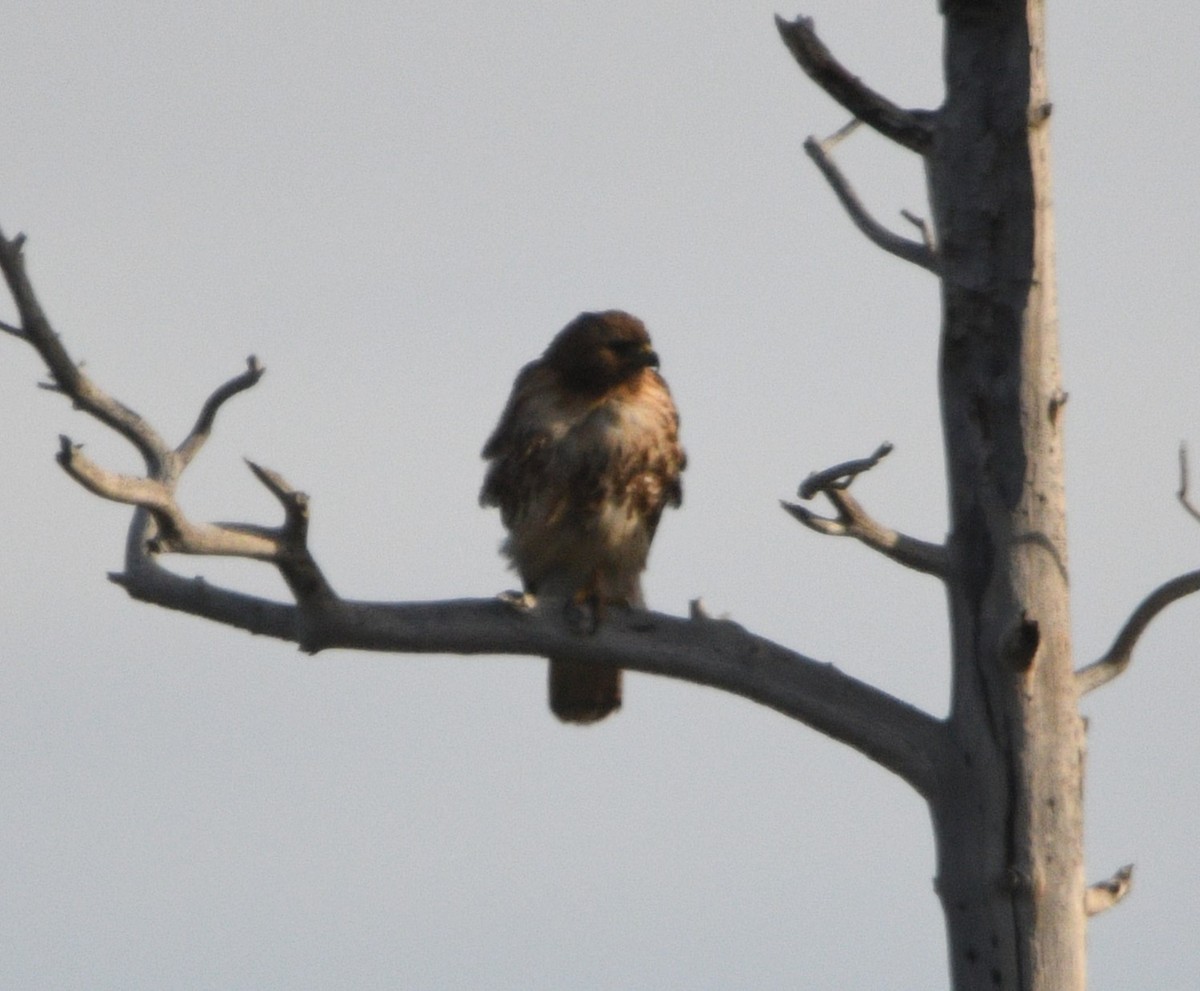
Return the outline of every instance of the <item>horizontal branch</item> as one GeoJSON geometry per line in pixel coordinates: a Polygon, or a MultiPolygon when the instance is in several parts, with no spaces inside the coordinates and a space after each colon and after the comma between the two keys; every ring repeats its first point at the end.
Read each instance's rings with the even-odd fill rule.
{"type": "Polygon", "coordinates": [[[209,620],[254,634],[290,642],[302,643],[303,638],[300,626],[301,613],[296,605],[278,602],[212,585],[201,577],[184,578],[162,567],[152,558],[146,558],[137,569],[109,573],[109,580],[123,588],[136,600],[209,620]]]}
{"type": "Polygon", "coordinates": [[[154,566],[111,577],[137,599],[285,641],[295,642],[310,653],[334,648],[405,653],[518,654],[616,666],[715,687],[768,706],[854,748],[926,793],[942,750],[942,723],[924,712],[842,672],[787,649],[724,620],[686,619],[637,610],[613,610],[593,635],[574,632],[560,609],[520,609],[499,598],[400,603],[330,600],[306,607],[286,605],[223,590],[154,566]]]}
{"type": "Polygon", "coordinates": [[[800,17],[790,23],[777,15],[775,20],[782,39],[804,72],[831,97],[857,118],[898,144],[922,155],[928,154],[933,143],[932,112],[905,110],[871,89],[838,62],[827,47],[817,36],[811,18],[800,17]]]}
{"type": "Polygon", "coordinates": [[[827,153],[828,143],[809,137],[804,144],[805,151],[817,166],[857,228],[875,245],[888,253],[937,274],[940,268],[937,256],[931,245],[931,238],[927,231],[922,241],[916,241],[902,236],[888,229],[871,216],[844,175],[827,153]]]}
{"type": "Polygon", "coordinates": [[[1107,652],[1100,658],[1077,671],[1075,675],[1077,691],[1082,695],[1102,686],[1124,672],[1132,659],[1132,654],[1138,640],[1152,621],[1164,609],[1176,601],[1200,590],[1200,569],[1176,577],[1164,583],[1148,595],[1137,607],[1121,629],[1107,652]]]}
{"type": "Polygon", "coordinates": [[[717,687],[767,705],[857,749],[928,794],[945,745],[942,722],[866,683],[759,637],[728,621],[708,619],[697,605],[693,619],[686,620],[635,610],[612,610],[594,635],[573,631],[560,608],[520,608],[501,599],[414,603],[371,603],[340,600],[308,551],[309,499],[276,473],[250,462],[251,471],[282,505],[286,517],[279,528],[246,523],[191,523],[175,496],[180,477],[211,431],[222,403],[258,382],[263,368],[251,357],[244,372],[213,391],[185,441],[172,451],[147,424],[89,382],[70,358],[37,305],[20,260],[21,238],[6,242],[0,234],[0,261],[21,315],[21,327],[7,330],[32,344],[45,359],[59,390],[133,441],[147,454],[147,477],[121,476],[94,463],[64,437],[58,459],[69,475],[96,495],[136,507],[126,541],[125,571],[109,576],[135,599],[299,645],[310,652],[334,648],[397,652],[478,654],[515,653],[627,668],[717,687]],[[278,603],[180,577],[159,565],[158,556],[164,552],[249,558],[273,563],[290,587],[296,604],[278,603]]]}

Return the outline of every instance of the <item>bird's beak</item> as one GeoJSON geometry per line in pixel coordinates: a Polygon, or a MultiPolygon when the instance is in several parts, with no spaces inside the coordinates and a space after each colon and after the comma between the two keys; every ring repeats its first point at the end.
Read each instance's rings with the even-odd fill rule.
{"type": "Polygon", "coordinates": [[[639,363],[644,367],[649,367],[658,368],[660,363],[659,358],[656,352],[649,348],[647,348],[639,354],[639,363]]]}

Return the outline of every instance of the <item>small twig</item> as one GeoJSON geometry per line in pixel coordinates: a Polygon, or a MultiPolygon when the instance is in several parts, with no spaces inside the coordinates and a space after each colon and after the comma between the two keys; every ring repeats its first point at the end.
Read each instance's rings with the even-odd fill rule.
{"type": "Polygon", "coordinates": [[[1180,474],[1180,486],[1176,496],[1184,508],[1195,520],[1200,521],[1200,511],[1190,501],[1188,489],[1189,485],[1189,473],[1186,443],[1181,443],[1179,452],[1180,474]]]}
{"type": "Polygon", "coordinates": [[[790,22],[776,15],[777,27],[783,40],[804,72],[831,97],[856,117],[893,141],[922,155],[928,154],[932,145],[933,133],[930,123],[931,113],[927,111],[915,111],[902,109],[871,89],[839,63],[817,36],[811,19],[802,17],[790,22]]]}
{"type": "Polygon", "coordinates": [[[282,532],[290,543],[302,545],[306,542],[309,522],[309,495],[290,486],[279,473],[261,466],[247,459],[247,464],[262,484],[266,487],[282,506],[285,512],[285,523],[282,532]]]}
{"type": "Polygon", "coordinates": [[[1110,878],[1089,886],[1085,893],[1085,914],[1090,917],[1101,913],[1113,907],[1125,898],[1131,890],[1134,865],[1129,864],[1122,867],[1110,878]]]}
{"type": "Polygon", "coordinates": [[[914,241],[890,231],[871,216],[843,174],[827,153],[827,144],[810,137],[804,143],[805,151],[814,162],[833,190],[854,224],[872,243],[889,253],[935,273],[939,271],[938,259],[928,243],[914,241]]]}
{"type": "Polygon", "coordinates": [[[1200,590],[1200,569],[1176,577],[1164,583],[1148,595],[1136,608],[1125,623],[1107,652],[1103,656],[1075,673],[1077,692],[1082,695],[1102,686],[1124,672],[1130,663],[1135,645],[1150,623],[1160,612],[1175,601],[1200,590]]]}
{"type": "Polygon", "coordinates": [[[871,456],[844,462],[809,475],[798,489],[798,496],[807,501],[822,493],[837,510],[836,518],[823,517],[798,504],[781,501],[782,507],[806,527],[821,534],[833,536],[850,536],[899,563],[921,572],[944,577],[947,570],[946,550],[943,546],[906,536],[875,521],[848,492],[848,487],[858,475],[874,467],[892,451],[892,445],[884,441],[871,456]]]}
{"type": "Polygon", "coordinates": [[[903,208],[900,212],[902,217],[919,230],[922,236],[922,242],[930,252],[936,254],[936,241],[932,227],[925,218],[919,216],[903,208]]]}
{"type": "Polygon", "coordinates": [[[832,151],[836,146],[855,132],[860,127],[862,123],[861,119],[855,117],[837,131],[823,139],[820,143],[822,150],[827,153],[832,151]]]}
{"type": "Polygon", "coordinates": [[[335,592],[324,576],[307,546],[310,497],[288,484],[279,473],[247,460],[248,465],[259,480],[283,506],[285,513],[285,525],[276,532],[282,543],[284,552],[274,561],[299,604],[316,605],[328,603],[338,599],[335,592]]]}

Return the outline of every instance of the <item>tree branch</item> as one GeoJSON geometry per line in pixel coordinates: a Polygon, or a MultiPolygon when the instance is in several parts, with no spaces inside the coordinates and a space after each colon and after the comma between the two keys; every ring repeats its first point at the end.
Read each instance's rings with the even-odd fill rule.
{"type": "Polygon", "coordinates": [[[858,475],[877,465],[892,449],[892,444],[885,442],[871,456],[842,463],[809,475],[799,488],[798,495],[807,501],[822,493],[833,504],[838,514],[836,518],[823,517],[798,504],[781,501],[782,507],[805,526],[819,533],[834,536],[850,536],[895,561],[912,569],[944,578],[947,567],[947,555],[944,547],[904,535],[882,525],[872,518],[848,492],[848,487],[858,475]]]}
{"type": "Polygon", "coordinates": [[[933,145],[932,112],[902,109],[868,87],[841,65],[815,33],[812,18],[800,17],[790,23],[777,15],[775,20],[782,39],[804,72],[831,97],[856,117],[886,137],[919,154],[927,155],[933,145]]]}
{"type": "Polygon", "coordinates": [[[21,319],[21,327],[7,330],[33,346],[45,361],[56,388],[81,408],[130,440],[144,456],[148,475],[140,478],[109,472],[93,462],[68,437],[61,437],[58,462],[70,476],[94,494],[110,500],[139,507],[144,513],[135,516],[127,549],[127,565],[138,571],[149,566],[149,555],[169,552],[196,555],[241,557],[274,563],[301,604],[336,597],[307,548],[308,497],[290,487],[278,474],[251,463],[255,475],[285,507],[285,524],[279,528],[237,523],[195,524],[188,519],[174,496],[180,477],[210,435],[218,411],[229,399],[256,384],[266,369],[251,355],[245,371],[217,388],[204,404],[192,430],[179,446],[172,451],[148,422],[91,382],[69,355],[42,310],[24,270],[22,234],[9,241],[0,232],[0,265],[21,319]]]}
{"type": "Polygon", "coordinates": [[[943,750],[943,724],[929,715],[826,664],[822,664],[755,635],[730,621],[680,618],[638,610],[612,610],[592,635],[575,632],[559,608],[520,609],[499,598],[397,603],[328,600],[316,605],[290,606],[217,588],[199,579],[189,580],[156,566],[110,577],[137,599],[299,645],[309,653],[335,648],[403,653],[518,654],[616,666],[723,689],[778,711],[858,750],[927,795],[943,750]]]}
{"type": "MultiPolygon", "coordinates": [[[[1200,570],[1183,574],[1165,582],[1143,599],[1127,620],[1107,652],[1101,657],[1077,671],[1075,677],[1077,691],[1081,696],[1106,684],[1124,672],[1130,663],[1136,643],[1154,618],[1164,609],[1177,600],[1200,590],[1200,570]]],[[[1177,498],[1188,513],[1200,522],[1200,511],[1192,505],[1188,494],[1189,471],[1186,445],[1181,443],[1179,452],[1180,482],[1177,498]]]]}
{"type": "Polygon", "coordinates": [[[927,227],[923,227],[923,240],[919,242],[904,237],[886,228],[871,216],[843,174],[827,153],[832,144],[846,133],[845,129],[822,143],[810,136],[804,143],[805,151],[814,162],[833,190],[857,228],[874,244],[887,252],[937,274],[940,266],[927,227]]]}
{"type": "Polygon", "coordinates": [[[21,233],[9,241],[0,230],[0,266],[21,320],[20,327],[5,329],[32,344],[46,364],[55,387],[71,398],[75,406],[121,434],[135,446],[142,455],[149,473],[154,474],[162,469],[168,449],[162,439],[143,418],[96,387],[71,358],[44,314],[25,271],[22,249],[26,239],[21,233]]]}
{"type": "Polygon", "coordinates": [[[1110,879],[1089,886],[1085,894],[1085,914],[1090,917],[1101,913],[1111,908],[1124,899],[1131,889],[1134,864],[1122,866],[1110,879]]]}
{"type": "Polygon", "coordinates": [[[1124,672],[1130,663],[1135,645],[1152,620],[1164,609],[1177,600],[1200,590],[1200,569],[1176,577],[1164,583],[1152,592],[1139,604],[1121,629],[1107,652],[1103,656],[1075,673],[1077,691],[1081,696],[1107,683],[1124,672]]]}
{"type": "Polygon", "coordinates": [[[819,493],[831,490],[846,490],[857,476],[877,466],[894,448],[890,442],[884,441],[869,457],[849,460],[809,474],[799,488],[798,493],[801,498],[809,500],[819,493]]]}
{"type": "Polygon", "coordinates": [[[181,465],[186,466],[195,456],[209,437],[218,411],[225,402],[237,394],[254,386],[261,378],[266,370],[252,354],[247,360],[247,370],[219,387],[206,401],[194,426],[188,436],[175,450],[181,465]]]}
{"type": "MultiPolygon", "coordinates": [[[[171,451],[148,424],[87,380],[70,358],[38,306],[20,259],[21,238],[6,242],[0,234],[0,261],[21,315],[22,327],[10,329],[40,351],[61,391],[135,443],[147,454],[148,474],[143,479],[107,471],[88,458],[64,436],[58,458],[69,475],[96,495],[136,507],[127,537],[125,571],[109,576],[135,599],[299,645],[310,652],[334,648],[417,653],[514,653],[617,666],[720,688],[766,705],[858,750],[929,795],[946,749],[944,724],[928,714],[846,674],[752,634],[732,622],[709,619],[697,604],[690,620],[636,610],[613,610],[595,634],[579,634],[558,608],[518,607],[501,599],[403,603],[357,602],[338,598],[307,549],[309,500],[275,472],[250,462],[250,469],[285,509],[285,523],[277,528],[241,523],[194,524],[186,516],[174,495],[181,475],[209,435],[221,404],[258,381],[263,368],[251,357],[246,371],[217,389],[206,402],[189,436],[171,451]],[[202,579],[186,579],[160,566],[156,557],[164,552],[242,557],[270,562],[278,568],[296,599],[290,606],[210,585],[202,579]]],[[[863,467],[850,462],[825,491],[836,491],[863,467]]]]}
{"type": "Polygon", "coordinates": [[[62,437],[58,460],[70,476],[94,494],[111,501],[136,506],[146,511],[155,523],[153,530],[142,537],[146,554],[176,553],[189,555],[239,557],[276,564],[298,601],[335,596],[307,549],[308,496],[292,489],[275,473],[251,463],[251,468],[285,507],[285,525],[279,528],[240,523],[195,524],[189,520],[175,498],[173,486],[152,478],[137,478],[106,471],[87,458],[67,437],[62,437]]]}

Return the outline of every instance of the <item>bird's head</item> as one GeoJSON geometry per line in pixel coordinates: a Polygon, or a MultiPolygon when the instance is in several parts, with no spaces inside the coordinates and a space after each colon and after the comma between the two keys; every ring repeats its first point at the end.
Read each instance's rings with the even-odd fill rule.
{"type": "Polygon", "coordinates": [[[542,358],[545,364],[558,372],[569,386],[587,392],[602,392],[632,379],[648,367],[658,367],[659,361],[644,325],[638,318],[619,310],[581,314],[556,335],[542,358]]]}

